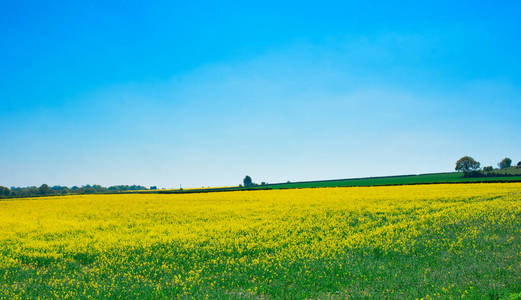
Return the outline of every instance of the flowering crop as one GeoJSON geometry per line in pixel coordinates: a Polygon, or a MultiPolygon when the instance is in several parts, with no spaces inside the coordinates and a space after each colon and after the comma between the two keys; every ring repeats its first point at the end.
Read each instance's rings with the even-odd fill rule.
{"type": "Polygon", "coordinates": [[[5,200],[0,202],[0,298],[170,298],[174,297],[247,298],[418,298],[499,297],[521,292],[521,183],[422,185],[409,186],[330,188],[187,194],[147,194],[87,195],[5,200]]]}

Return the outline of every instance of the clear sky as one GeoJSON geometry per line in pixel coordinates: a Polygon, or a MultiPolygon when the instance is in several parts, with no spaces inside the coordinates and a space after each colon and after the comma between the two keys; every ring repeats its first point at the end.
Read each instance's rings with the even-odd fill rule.
{"type": "Polygon", "coordinates": [[[247,173],[256,183],[450,171],[459,157],[470,154],[484,165],[494,165],[507,155],[516,163],[521,159],[521,1],[404,1],[316,2],[164,1],[3,1],[0,7],[0,186],[40,185],[129,184],[156,185],[160,187],[185,187],[237,185],[247,173]]]}

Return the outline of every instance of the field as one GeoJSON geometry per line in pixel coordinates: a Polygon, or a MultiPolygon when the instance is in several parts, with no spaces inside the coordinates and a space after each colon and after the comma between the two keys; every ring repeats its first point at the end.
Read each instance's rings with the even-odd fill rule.
{"type": "Polygon", "coordinates": [[[458,183],[481,182],[485,181],[489,182],[500,181],[521,181],[521,168],[512,168],[515,170],[508,173],[499,173],[499,170],[495,170],[494,174],[498,177],[485,177],[465,178],[462,173],[457,172],[439,173],[412,175],[392,176],[376,177],[360,178],[332,180],[286,183],[268,185],[272,188],[301,188],[324,187],[339,187],[362,186],[396,185],[421,184],[452,183],[458,183]]]}
{"type": "Polygon", "coordinates": [[[378,186],[399,185],[424,184],[457,183],[477,183],[500,182],[521,182],[521,168],[512,167],[504,170],[495,170],[483,177],[464,177],[462,172],[431,173],[425,174],[374,177],[341,179],[277,183],[244,187],[235,186],[231,187],[215,187],[203,188],[158,190],[145,191],[155,193],[188,193],[211,192],[230,191],[260,189],[266,190],[271,189],[317,188],[330,187],[378,186]]]}
{"type": "Polygon", "coordinates": [[[398,186],[273,190],[191,194],[143,194],[89,195],[0,200],[0,298],[170,298],[174,297],[217,298],[456,298],[485,298],[514,297],[521,294],[521,183],[478,183],[398,186]]]}

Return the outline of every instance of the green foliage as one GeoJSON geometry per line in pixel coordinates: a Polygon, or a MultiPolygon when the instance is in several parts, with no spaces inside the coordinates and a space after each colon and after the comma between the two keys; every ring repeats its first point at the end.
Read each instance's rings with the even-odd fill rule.
{"type": "Polygon", "coordinates": [[[493,171],[493,167],[491,166],[487,166],[483,168],[483,171],[486,172],[492,172],[493,171]]]}
{"type": "Polygon", "coordinates": [[[51,190],[47,184],[42,184],[39,188],[38,190],[40,195],[47,195],[51,194],[51,190]]]}
{"type": "Polygon", "coordinates": [[[245,187],[249,187],[253,185],[253,184],[252,180],[250,176],[246,175],[244,179],[243,178],[243,183],[245,187]]]}
{"type": "Polygon", "coordinates": [[[10,190],[7,188],[3,186],[0,186],[0,196],[9,196],[10,194],[10,190]]]}
{"type": "MultiPolygon", "coordinates": [[[[108,190],[111,191],[131,191],[142,190],[146,190],[147,188],[143,186],[139,185],[130,185],[132,186],[126,185],[119,185],[115,186],[112,186],[108,187],[108,190]]],[[[149,189],[157,189],[157,187],[152,187],[149,189]]]]}
{"type": "Polygon", "coordinates": [[[521,168],[517,167],[507,167],[509,168],[499,169],[494,169],[489,172],[483,172],[483,175],[486,175],[487,177],[491,177],[498,176],[496,177],[507,176],[521,176],[521,168]]]}
{"type": "Polygon", "coordinates": [[[465,156],[461,158],[456,162],[455,170],[457,171],[466,173],[471,171],[478,170],[480,166],[480,163],[474,160],[471,156],[465,156]]]}
{"type": "Polygon", "coordinates": [[[498,164],[499,168],[502,169],[508,168],[511,167],[512,161],[510,158],[507,157],[505,158],[499,163],[498,164]]]}
{"type": "Polygon", "coordinates": [[[4,187],[0,187],[0,197],[25,197],[48,196],[60,195],[81,194],[107,193],[147,190],[146,187],[138,185],[125,185],[111,186],[107,188],[100,185],[87,185],[80,187],[74,186],[70,188],[65,186],[58,186],[58,185],[50,187],[46,184],[43,184],[39,187],[30,186],[28,187],[11,187],[11,189],[4,187]]]}

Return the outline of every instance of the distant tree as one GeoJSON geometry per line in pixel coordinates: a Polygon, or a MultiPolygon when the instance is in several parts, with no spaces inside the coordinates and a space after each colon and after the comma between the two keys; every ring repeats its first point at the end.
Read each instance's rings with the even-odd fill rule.
{"type": "Polygon", "coordinates": [[[24,194],[25,194],[29,196],[38,195],[40,192],[39,188],[35,186],[31,186],[24,189],[23,188],[24,194]]]}
{"type": "Polygon", "coordinates": [[[521,162],[520,160],[517,164],[517,167],[521,167],[521,162]]]}
{"type": "Polygon", "coordinates": [[[2,186],[0,186],[0,196],[8,196],[10,195],[10,191],[9,188],[2,186]]]}
{"type": "Polygon", "coordinates": [[[69,188],[65,186],[56,186],[58,185],[51,187],[52,193],[55,194],[59,194],[64,195],[69,193],[69,188]]]}
{"type": "Polygon", "coordinates": [[[500,169],[504,169],[510,167],[512,162],[513,161],[509,158],[508,157],[504,158],[499,164],[498,162],[498,165],[500,169]]]}
{"type": "Polygon", "coordinates": [[[480,166],[480,163],[474,160],[471,156],[465,156],[461,158],[456,162],[455,170],[458,171],[462,172],[467,173],[471,171],[478,170],[480,166]]]}
{"type": "Polygon", "coordinates": [[[245,187],[248,187],[253,185],[252,180],[250,176],[246,175],[244,179],[243,178],[243,183],[245,187]]]}
{"type": "Polygon", "coordinates": [[[38,193],[41,195],[47,195],[51,193],[51,190],[47,184],[42,184],[38,189],[38,193]]]}
{"type": "Polygon", "coordinates": [[[266,185],[266,182],[261,182],[261,185],[266,185]]]}
{"type": "Polygon", "coordinates": [[[157,186],[150,186],[150,190],[157,190],[157,186]]]}
{"type": "Polygon", "coordinates": [[[139,190],[146,190],[147,188],[143,186],[137,185],[127,186],[129,185],[114,186],[107,188],[100,185],[86,185],[81,187],[75,186],[69,188],[65,186],[61,186],[57,185],[50,187],[46,184],[43,184],[39,187],[32,186],[22,187],[12,187],[6,191],[0,187],[0,196],[4,196],[2,195],[5,194],[16,197],[32,197],[42,195],[57,195],[78,194],[101,193],[105,193],[109,191],[116,191],[139,190]]]}
{"type": "Polygon", "coordinates": [[[493,171],[493,167],[491,166],[487,166],[483,168],[483,171],[486,172],[492,172],[493,171]]]}
{"type": "Polygon", "coordinates": [[[89,184],[82,186],[79,190],[80,193],[91,194],[91,193],[95,193],[96,191],[94,187],[89,184]]]}

